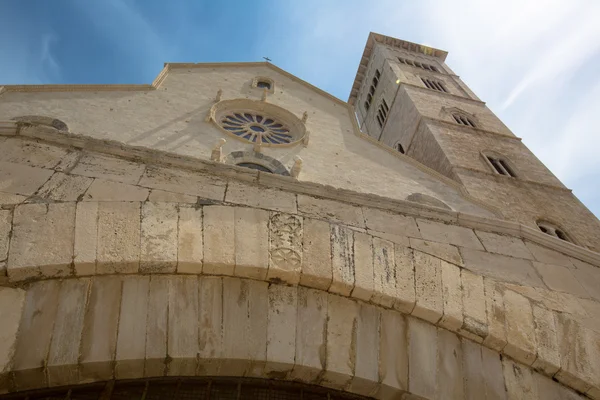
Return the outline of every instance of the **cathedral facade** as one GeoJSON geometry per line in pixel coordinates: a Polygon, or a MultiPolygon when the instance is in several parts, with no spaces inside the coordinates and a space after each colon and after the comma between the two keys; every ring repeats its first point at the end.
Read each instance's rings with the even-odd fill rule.
{"type": "Polygon", "coordinates": [[[268,63],[168,64],[150,85],[13,85],[0,88],[0,399],[221,399],[258,398],[281,399],[600,399],[600,222],[523,144],[445,64],[445,51],[370,33],[347,103],[268,63]]]}

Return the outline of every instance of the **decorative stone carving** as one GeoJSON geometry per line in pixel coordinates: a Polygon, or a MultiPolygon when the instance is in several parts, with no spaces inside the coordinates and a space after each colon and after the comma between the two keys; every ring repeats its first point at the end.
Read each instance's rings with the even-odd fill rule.
{"type": "Polygon", "coordinates": [[[296,179],[298,179],[298,177],[301,171],[303,163],[303,161],[298,155],[297,157],[296,155],[294,164],[291,170],[291,176],[296,179]]]}
{"type": "Polygon", "coordinates": [[[270,217],[270,259],[271,263],[270,268],[274,268],[288,272],[299,270],[302,262],[302,221],[300,217],[288,214],[276,213],[270,217]]]}
{"type": "Polygon", "coordinates": [[[217,162],[222,162],[222,147],[226,142],[225,138],[221,138],[217,143],[213,149],[211,155],[211,160],[217,162]]]}

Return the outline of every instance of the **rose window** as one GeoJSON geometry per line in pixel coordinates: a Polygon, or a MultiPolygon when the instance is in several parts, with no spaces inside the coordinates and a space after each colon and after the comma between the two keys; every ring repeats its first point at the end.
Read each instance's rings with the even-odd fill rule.
{"type": "Polygon", "coordinates": [[[291,143],[294,139],[290,131],[285,125],[271,117],[267,117],[257,113],[243,112],[235,112],[224,115],[221,119],[220,123],[222,128],[239,137],[248,141],[255,143],[259,141],[266,144],[286,144],[291,143]]]}

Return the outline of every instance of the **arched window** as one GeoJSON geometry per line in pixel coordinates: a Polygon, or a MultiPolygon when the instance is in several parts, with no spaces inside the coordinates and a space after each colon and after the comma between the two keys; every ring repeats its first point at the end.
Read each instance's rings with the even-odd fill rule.
{"type": "Polygon", "coordinates": [[[402,154],[405,154],[405,151],[401,143],[398,143],[394,146],[396,150],[402,154]]]}
{"type": "Polygon", "coordinates": [[[467,126],[475,128],[477,126],[476,125],[472,118],[460,113],[453,113],[452,116],[456,122],[457,123],[461,125],[467,126]]]}
{"type": "Polygon", "coordinates": [[[274,89],[275,85],[273,79],[266,77],[262,76],[258,76],[253,79],[252,83],[252,87],[257,89],[266,90],[271,93],[274,93],[274,89]]]}
{"type": "Polygon", "coordinates": [[[509,177],[517,177],[515,170],[512,166],[510,162],[504,157],[500,155],[493,153],[495,154],[484,154],[484,157],[488,164],[492,169],[495,173],[509,177]]]}
{"type": "Polygon", "coordinates": [[[428,78],[425,78],[421,77],[421,79],[424,85],[428,88],[432,90],[434,90],[447,93],[448,91],[445,87],[445,85],[440,81],[428,78]]]}
{"type": "Polygon", "coordinates": [[[565,233],[565,231],[554,224],[544,220],[540,220],[536,223],[540,231],[549,235],[560,239],[569,242],[574,243],[568,234],[565,233]]]}

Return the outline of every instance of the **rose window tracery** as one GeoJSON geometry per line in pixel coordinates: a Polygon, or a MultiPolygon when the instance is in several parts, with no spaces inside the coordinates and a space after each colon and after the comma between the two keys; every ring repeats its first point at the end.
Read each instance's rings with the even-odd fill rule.
{"type": "Polygon", "coordinates": [[[259,142],[269,144],[286,144],[293,142],[293,137],[290,133],[290,129],[274,118],[255,113],[245,112],[232,112],[222,117],[220,123],[223,128],[235,135],[250,142],[259,142]]]}

